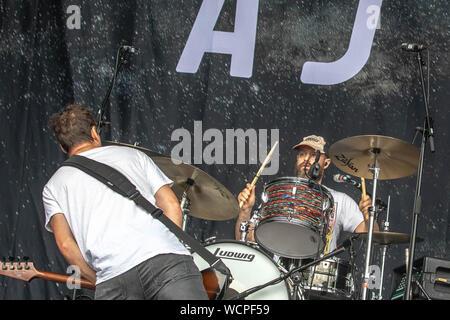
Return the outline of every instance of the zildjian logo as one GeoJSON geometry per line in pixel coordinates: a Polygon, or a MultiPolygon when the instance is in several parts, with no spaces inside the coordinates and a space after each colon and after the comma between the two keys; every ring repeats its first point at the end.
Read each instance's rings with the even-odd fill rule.
{"type": "Polygon", "coordinates": [[[345,166],[349,167],[350,169],[356,173],[357,171],[358,173],[358,168],[356,168],[354,163],[352,163],[352,159],[347,158],[344,154],[339,154],[341,155],[336,155],[335,158],[339,161],[345,166]]]}

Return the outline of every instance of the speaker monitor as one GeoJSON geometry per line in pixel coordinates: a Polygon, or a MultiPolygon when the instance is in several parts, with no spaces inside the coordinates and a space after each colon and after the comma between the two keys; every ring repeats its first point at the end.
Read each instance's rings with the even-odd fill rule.
{"type": "MultiPolygon", "coordinates": [[[[414,261],[413,266],[411,290],[412,292],[412,299],[419,300],[427,299],[450,300],[450,261],[431,257],[423,257],[414,261]]],[[[404,265],[394,269],[392,280],[392,289],[391,300],[403,299],[404,291],[406,288],[406,266],[404,265]]]]}

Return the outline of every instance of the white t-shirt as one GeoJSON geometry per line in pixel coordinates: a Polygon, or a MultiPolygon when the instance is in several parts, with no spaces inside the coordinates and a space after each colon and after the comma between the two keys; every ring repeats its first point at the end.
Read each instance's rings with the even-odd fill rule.
{"type": "MultiPolygon", "coordinates": [[[[55,214],[60,213],[64,214],[83,256],[86,261],[96,273],[98,284],[123,273],[140,263],[159,254],[171,253],[191,255],[174,234],[169,231],[161,222],[139,207],[131,200],[127,199],[91,176],[76,168],[65,166],[58,169],[45,186],[43,190],[43,200],[46,218],[45,226],[48,231],[53,232],[49,223],[51,217],[55,214]]],[[[147,155],[140,151],[129,147],[111,146],[107,146],[92,149],[79,154],[106,164],[118,170],[130,180],[147,200],[156,206],[154,195],[161,187],[172,183],[147,155]]]]}
{"type": "Polygon", "coordinates": [[[325,188],[329,191],[333,197],[334,201],[334,207],[333,211],[330,215],[329,228],[332,232],[328,251],[329,252],[333,251],[337,246],[337,241],[339,240],[339,236],[342,231],[349,232],[354,232],[354,231],[360,223],[364,221],[363,215],[359,208],[358,204],[349,196],[342,192],[337,191],[325,186],[325,188]]]}

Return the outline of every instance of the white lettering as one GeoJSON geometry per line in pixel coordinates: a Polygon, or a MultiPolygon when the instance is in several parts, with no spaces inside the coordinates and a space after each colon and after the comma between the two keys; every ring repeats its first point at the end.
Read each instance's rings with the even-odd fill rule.
{"type": "Polygon", "coordinates": [[[176,68],[176,72],[196,73],[198,69],[205,52],[227,54],[231,54],[230,76],[249,78],[252,74],[256,34],[259,0],[237,0],[236,9],[234,32],[229,32],[213,31],[225,0],[204,0],[201,6],[183,51],[176,68]]]}

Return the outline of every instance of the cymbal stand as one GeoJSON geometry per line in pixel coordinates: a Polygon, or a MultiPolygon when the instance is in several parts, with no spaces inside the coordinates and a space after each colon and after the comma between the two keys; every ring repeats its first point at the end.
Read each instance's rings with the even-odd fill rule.
{"type": "Polygon", "coordinates": [[[182,231],[186,231],[187,222],[190,210],[190,201],[187,194],[188,189],[194,184],[194,180],[188,178],[186,182],[186,186],[184,191],[183,192],[180,204],[182,211],[183,216],[182,227],[182,231]]]}
{"type": "MultiPolygon", "coordinates": [[[[385,266],[385,261],[386,253],[388,245],[383,245],[381,249],[382,253],[381,254],[381,266],[380,281],[380,285],[378,293],[378,300],[382,300],[382,296],[383,282],[385,266]]],[[[389,222],[390,202],[390,196],[388,196],[387,212],[386,219],[384,222],[383,229],[384,232],[389,232],[389,222]]]]}
{"type": "Polygon", "coordinates": [[[370,274],[369,272],[371,256],[372,242],[373,235],[374,219],[376,209],[376,194],[377,182],[379,175],[380,168],[378,166],[378,155],[380,152],[380,148],[374,148],[370,151],[375,155],[374,160],[374,164],[372,168],[368,169],[373,172],[373,180],[372,203],[369,209],[369,226],[367,242],[366,258],[365,259],[364,277],[362,287],[362,300],[367,300],[367,296],[369,287],[370,274]]]}
{"type": "Polygon", "coordinates": [[[187,194],[186,189],[183,193],[181,200],[180,206],[181,206],[183,216],[182,219],[182,230],[185,231],[186,231],[186,227],[189,214],[190,210],[190,201],[188,197],[187,198],[187,194]]]}

